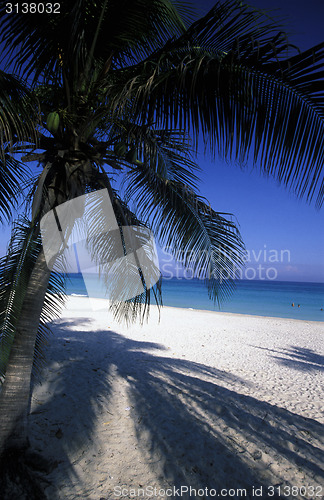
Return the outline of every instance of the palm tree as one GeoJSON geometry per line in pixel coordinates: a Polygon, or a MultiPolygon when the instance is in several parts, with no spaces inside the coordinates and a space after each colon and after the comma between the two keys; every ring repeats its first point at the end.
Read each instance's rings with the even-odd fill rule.
{"type": "MultiPolygon", "coordinates": [[[[0,215],[10,218],[11,206],[26,192],[25,217],[16,224],[7,255],[0,263],[1,287],[1,353],[0,375],[4,380],[1,392],[0,450],[17,460],[17,451],[28,449],[27,419],[30,395],[30,379],[35,353],[44,334],[46,319],[57,312],[60,302],[50,291],[62,291],[61,277],[48,269],[40,238],[40,221],[44,215],[63,203],[95,190],[107,189],[119,226],[150,227],[160,242],[165,244],[200,276],[206,276],[210,297],[217,301],[232,288],[233,280],[220,279],[243,263],[244,247],[232,215],[214,211],[198,193],[199,169],[192,157],[200,142],[213,153],[244,162],[251,154],[263,173],[275,177],[300,196],[321,206],[324,193],[323,160],[324,156],[323,67],[324,43],[302,53],[292,51],[285,35],[276,24],[261,13],[236,0],[219,3],[202,19],[191,23],[191,10],[180,2],[168,0],[66,0],[60,7],[60,15],[37,12],[8,14],[2,9],[0,27],[7,73],[0,73],[1,100],[0,104],[2,152],[1,165],[0,215]],[[28,162],[36,161],[41,170],[28,170],[28,162]]],[[[159,286],[121,304],[114,304],[118,313],[132,318],[139,312],[142,318],[153,293],[159,302],[159,286]]],[[[111,243],[104,238],[89,246],[98,258],[109,254],[111,243]]],[[[101,223],[101,210],[92,214],[96,223],[101,223]]]]}

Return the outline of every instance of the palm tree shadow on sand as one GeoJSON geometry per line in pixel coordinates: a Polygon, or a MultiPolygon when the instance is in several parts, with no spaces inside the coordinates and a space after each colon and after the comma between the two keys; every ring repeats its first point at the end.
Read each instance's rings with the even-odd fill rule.
{"type": "MultiPolygon", "coordinates": [[[[33,446],[45,456],[57,462],[47,479],[52,483],[46,490],[49,498],[114,498],[114,487],[121,485],[131,488],[149,486],[145,481],[154,475],[160,487],[188,487],[204,489],[231,489],[231,498],[252,498],[253,488],[262,488],[262,498],[267,498],[268,486],[296,485],[296,470],[304,477],[303,486],[320,484],[324,476],[321,466],[321,441],[323,426],[312,420],[222,386],[238,382],[237,377],[223,371],[198,363],[167,357],[166,348],[162,345],[132,340],[113,331],[90,331],[90,323],[87,319],[60,321],[55,335],[56,339],[48,354],[48,366],[43,386],[35,388],[31,417],[33,446]],[[118,457],[118,443],[128,432],[136,444],[118,457]],[[134,460],[141,460],[150,472],[147,477],[143,477],[134,460]],[[98,471],[94,471],[94,463],[101,464],[101,482],[97,485],[98,471]],[[246,495],[233,491],[246,488],[246,495]],[[68,497],[67,490],[75,492],[68,497]],[[62,351],[67,356],[62,360],[62,351]]],[[[200,498],[210,498],[205,492],[200,498]]],[[[189,498],[185,491],[182,498],[189,498]]]]}
{"type": "Polygon", "coordinates": [[[296,346],[291,346],[287,349],[281,349],[279,350],[266,348],[257,346],[252,346],[258,349],[267,350],[272,353],[272,357],[279,363],[285,366],[298,370],[307,372],[308,371],[324,371],[324,355],[319,354],[313,350],[304,347],[296,346]]]}

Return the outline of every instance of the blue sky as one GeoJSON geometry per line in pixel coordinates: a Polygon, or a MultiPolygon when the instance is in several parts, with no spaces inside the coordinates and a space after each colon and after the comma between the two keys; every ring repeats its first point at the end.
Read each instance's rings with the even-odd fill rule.
{"type": "MultiPolygon", "coordinates": [[[[294,195],[271,179],[267,179],[251,168],[244,171],[233,165],[220,160],[213,161],[200,155],[199,163],[203,170],[201,177],[201,193],[208,199],[215,210],[234,213],[240,225],[240,230],[249,253],[250,261],[246,263],[247,268],[275,267],[278,273],[277,279],[296,281],[317,281],[324,282],[324,210],[319,211],[302,200],[298,200],[294,195]],[[275,253],[270,250],[278,251],[278,259],[284,262],[275,262],[275,253]]],[[[261,9],[270,10],[273,17],[279,18],[286,27],[291,42],[304,50],[324,41],[323,23],[324,15],[324,0],[308,0],[307,2],[299,0],[249,0],[248,4],[261,9]]],[[[200,1],[195,2],[202,14],[216,3],[212,0],[200,1]]],[[[253,276],[253,271],[248,271],[247,277],[253,276]]],[[[266,275],[264,269],[262,276],[266,275]]],[[[269,277],[275,273],[270,272],[269,277]]]]}
{"type": "MultiPolygon", "coordinates": [[[[265,179],[255,170],[249,169],[242,171],[238,167],[220,160],[212,160],[201,153],[199,157],[199,163],[202,169],[200,191],[210,202],[214,209],[221,212],[232,212],[236,217],[251,260],[246,263],[247,274],[242,277],[253,278],[253,269],[257,271],[255,277],[263,279],[268,269],[271,280],[276,270],[276,279],[292,281],[317,281],[324,282],[324,210],[319,211],[299,199],[271,179],[265,179]]],[[[299,0],[250,0],[250,4],[258,8],[271,10],[273,15],[284,21],[291,41],[302,49],[306,49],[324,40],[323,28],[324,4],[323,0],[310,0],[306,2],[299,0]]],[[[0,255],[4,255],[9,234],[9,227],[0,227],[0,255]]],[[[202,15],[214,4],[214,0],[195,1],[198,12],[202,15]]]]}

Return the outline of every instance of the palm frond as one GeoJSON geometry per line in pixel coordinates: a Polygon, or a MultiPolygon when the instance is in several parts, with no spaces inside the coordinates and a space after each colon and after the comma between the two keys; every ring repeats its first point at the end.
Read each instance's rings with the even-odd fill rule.
{"type": "Polygon", "coordinates": [[[189,135],[180,130],[164,129],[157,129],[152,126],[146,125],[139,125],[133,122],[130,117],[116,121],[110,132],[114,138],[114,147],[122,145],[125,150],[122,154],[117,155],[121,163],[129,168],[129,163],[133,169],[142,162],[149,164],[151,169],[154,168],[157,174],[165,179],[180,181],[187,184],[190,189],[197,189],[199,178],[200,168],[192,159],[192,146],[189,135]]]}
{"type": "Polygon", "coordinates": [[[123,89],[121,80],[110,90],[112,97],[115,91],[115,109],[122,113],[122,101],[134,102],[133,112],[138,116],[138,123],[148,123],[154,120],[161,128],[179,128],[192,134],[197,142],[202,139],[213,152],[244,162],[251,155],[264,173],[271,175],[309,201],[315,199],[319,207],[324,201],[324,174],[323,169],[324,147],[324,121],[323,112],[324,94],[323,79],[324,57],[324,43],[304,53],[289,57],[290,50],[285,33],[276,31],[274,24],[240,2],[230,1],[215,7],[206,17],[196,23],[178,40],[171,41],[159,52],[144,62],[131,68],[123,75],[125,83],[123,89]]]}
{"type": "Polygon", "coordinates": [[[2,159],[0,157],[0,224],[5,221],[9,222],[12,218],[13,212],[18,206],[19,201],[23,194],[23,184],[27,181],[29,170],[24,164],[16,159],[12,156],[6,153],[2,159]]]}
{"type": "MultiPolygon", "coordinates": [[[[176,40],[170,41],[170,50],[181,49],[187,46],[201,48],[211,53],[216,53],[223,57],[235,47],[243,54],[257,49],[259,62],[264,57],[274,56],[274,49],[278,56],[284,48],[287,52],[288,39],[280,24],[275,20],[270,18],[265,11],[253,8],[250,5],[239,0],[226,0],[222,2],[217,1],[207,14],[192,24],[183,35],[176,40]],[[275,46],[273,43],[276,38],[275,46]]],[[[160,51],[165,53],[165,47],[160,51]]]]}
{"type": "Polygon", "coordinates": [[[2,158],[4,148],[10,149],[11,145],[17,142],[36,142],[36,136],[35,127],[37,123],[37,113],[35,108],[36,104],[32,99],[31,95],[26,86],[17,77],[0,70],[0,154],[2,158]]]}
{"type": "Polygon", "coordinates": [[[183,264],[185,268],[190,268],[195,276],[205,280],[211,298],[215,301],[220,301],[232,291],[239,268],[243,265],[244,251],[244,246],[239,232],[231,214],[218,213],[212,209],[210,205],[185,184],[177,180],[171,180],[164,178],[143,162],[128,174],[126,195],[134,201],[138,215],[151,226],[161,245],[165,245],[170,253],[183,264]]]}
{"type": "Polygon", "coordinates": [[[37,141],[37,134],[36,127],[38,122],[36,101],[23,83],[15,77],[0,70],[0,223],[5,220],[8,221],[12,218],[12,210],[16,208],[19,200],[22,194],[22,188],[23,184],[27,179],[30,173],[28,168],[20,161],[16,158],[15,153],[24,151],[29,147],[36,147],[37,141]]]}
{"type": "MultiPolygon", "coordinates": [[[[15,223],[8,249],[7,255],[0,259],[0,302],[1,306],[0,313],[0,376],[3,380],[5,376],[6,367],[25,297],[29,280],[38,255],[41,249],[41,243],[37,228],[28,221],[25,217],[21,216],[15,223]]],[[[58,316],[64,301],[64,276],[52,272],[40,319],[35,351],[35,374],[39,372],[43,359],[43,348],[50,330],[47,323],[58,316]]]]}

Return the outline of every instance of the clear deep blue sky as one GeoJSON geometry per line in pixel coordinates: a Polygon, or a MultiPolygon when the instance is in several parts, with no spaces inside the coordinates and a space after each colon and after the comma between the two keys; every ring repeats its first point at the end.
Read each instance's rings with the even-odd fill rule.
{"type": "MultiPolygon", "coordinates": [[[[257,171],[242,171],[237,167],[220,160],[205,159],[201,153],[199,163],[202,168],[200,192],[208,199],[215,210],[222,212],[232,212],[236,217],[240,226],[240,230],[251,258],[247,264],[248,274],[242,277],[253,278],[253,269],[261,268],[255,275],[265,277],[266,269],[275,268],[277,279],[292,281],[317,281],[324,282],[324,210],[319,211],[296,198],[273,180],[261,177],[257,171]],[[274,262],[280,259],[284,262],[274,262]]],[[[284,24],[292,42],[304,50],[324,40],[323,20],[324,16],[324,0],[250,0],[250,5],[262,9],[271,10],[272,16],[279,18],[284,24]]],[[[194,3],[199,14],[203,15],[215,4],[214,0],[196,0],[194,3]]],[[[9,227],[0,227],[0,255],[4,255],[9,232],[9,227]]],[[[275,271],[270,271],[269,276],[273,277],[275,271]]]]}
{"type": "MultiPolygon", "coordinates": [[[[219,160],[212,161],[201,156],[200,164],[203,169],[201,189],[202,194],[207,197],[215,210],[233,213],[237,217],[241,232],[252,261],[254,252],[259,262],[248,262],[246,267],[276,267],[279,279],[293,281],[324,281],[324,209],[318,211],[312,206],[307,205],[305,201],[298,200],[283,187],[279,187],[274,180],[261,177],[257,171],[242,171],[237,167],[219,160]],[[283,253],[283,263],[275,263],[276,253],[269,250],[276,250],[279,259],[282,250],[290,250],[283,253]]],[[[287,29],[290,41],[304,50],[324,41],[324,0],[251,0],[247,2],[254,7],[270,11],[272,16],[280,19],[287,29]]],[[[214,0],[196,0],[195,4],[202,14],[214,5],[214,0]]],[[[253,271],[249,271],[247,277],[253,276],[253,271]]]]}

